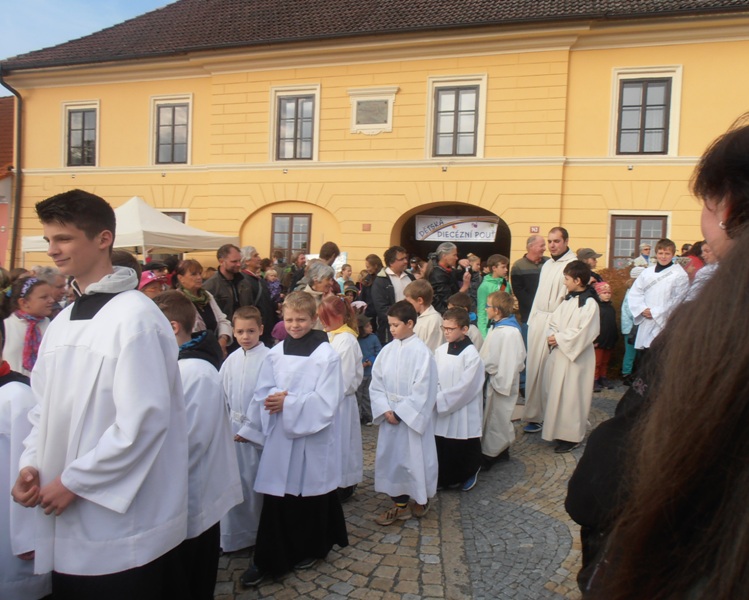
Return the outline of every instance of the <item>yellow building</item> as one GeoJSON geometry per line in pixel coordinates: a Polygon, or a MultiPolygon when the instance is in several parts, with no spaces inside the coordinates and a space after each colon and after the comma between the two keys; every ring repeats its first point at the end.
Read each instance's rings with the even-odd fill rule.
{"type": "MultiPolygon", "coordinates": [[[[634,254],[640,241],[669,236],[679,244],[699,240],[699,203],[689,194],[688,181],[703,149],[747,109],[749,82],[743,75],[749,55],[749,2],[697,0],[555,3],[438,0],[382,3],[371,0],[272,0],[261,9],[253,2],[182,0],[161,9],[75,41],[2,61],[2,79],[23,98],[21,236],[40,233],[32,205],[43,198],[76,187],[97,193],[117,206],[135,195],[199,228],[236,236],[268,257],[274,249],[316,252],[324,240],[335,240],[358,270],[365,256],[399,242],[420,257],[437,245],[435,238],[456,240],[462,253],[523,255],[527,236],[561,224],[569,230],[572,248],[592,247],[605,254],[600,264],[614,265],[634,254]],[[450,224],[448,217],[463,218],[464,224],[450,224]]],[[[206,265],[216,263],[211,254],[197,254],[206,265]]]]}

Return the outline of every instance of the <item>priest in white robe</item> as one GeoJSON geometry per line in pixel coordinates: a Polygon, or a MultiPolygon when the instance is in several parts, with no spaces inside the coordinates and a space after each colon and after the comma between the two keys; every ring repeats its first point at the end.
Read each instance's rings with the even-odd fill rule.
{"type": "Polygon", "coordinates": [[[564,283],[563,271],[567,264],[576,259],[576,254],[568,249],[568,233],[562,228],[555,228],[550,231],[548,243],[552,258],[544,263],[541,269],[538,288],[536,292],[528,322],[527,352],[525,394],[525,404],[523,420],[527,422],[526,432],[533,433],[540,431],[546,406],[542,382],[545,365],[549,354],[546,340],[549,321],[553,312],[561,303],[567,293],[564,283]]]}

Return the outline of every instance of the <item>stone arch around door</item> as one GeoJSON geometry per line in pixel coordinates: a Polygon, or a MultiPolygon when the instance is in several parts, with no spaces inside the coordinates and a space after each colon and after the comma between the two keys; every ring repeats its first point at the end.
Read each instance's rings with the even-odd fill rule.
{"type": "Polygon", "coordinates": [[[262,257],[271,257],[275,248],[285,248],[285,261],[291,260],[289,249],[303,251],[307,254],[317,254],[322,244],[327,241],[334,241],[340,244],[341,234],[340,224],[334,215],[326,209],[312,203],[296,200],[288,200],[268,204],[249,214],[239,229],[241,245],[254,245],[262,257]],[[300,241],[305,235],[305,231],[284,231],[284,225],[288,224],[287,228],[295,227],[302,229],[306,221],[308,225],[306,248],[301,247],[300,241]],[[284,237],[295,237],[296,243],[292,240],[290,244],[283,244],[284,237]]]}
{"type": "Polygon", "coordinates": [[[429,253],[434,251],[441,242],[437,241],[422,241],[417,238],[416,221],[418,216],[450,216],[468,219],[475,217],[477,221],[484,221],[488,219],[496,219],[497,226],[495,240],[491,242],[477,241],[467,241],[460,239],[447,239],[443,241],[452,241],[457,245],[459,255],[462,259],[469,253],[477,254],[484,262],[491,254],[501,254],[509,258],[511,247],[511,234],[510,229],[506,222],[497,215],[485,209],[468,204],[440,202],[420,206],[402,215],[394,224],[391,235],[391,245],[402,245],[412,257],[416,256],[425,259],[429,253]]]}

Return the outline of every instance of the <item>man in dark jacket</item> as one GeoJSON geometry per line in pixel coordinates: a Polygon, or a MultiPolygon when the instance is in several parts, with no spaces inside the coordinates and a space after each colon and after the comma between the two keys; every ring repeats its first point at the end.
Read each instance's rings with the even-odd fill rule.
{"type": "Polygon", "coordinates": [[[252,289],[247,279],[241,272],[241,254],[239,248],[231,244],[227,244],[220,247],[217,252],[219,267],[215,275],[203,283],[203,288],[213,295],[219,307],[231,322],[234,311],[241,306],[253,304],[252,289]]]}
{"type": "Polygon", "coordinates": [[[374,278],[371,288],[371,295],[377,316],[377,335],[383,345],[392,340],[387,319],[387,311],[395,302],[406,299],[402,291],[414,279],[413,275],[405,270],[408,265],[408,256],[404,247],[394,246],[385,251],[383,258],[386,266],[374,278]]]}

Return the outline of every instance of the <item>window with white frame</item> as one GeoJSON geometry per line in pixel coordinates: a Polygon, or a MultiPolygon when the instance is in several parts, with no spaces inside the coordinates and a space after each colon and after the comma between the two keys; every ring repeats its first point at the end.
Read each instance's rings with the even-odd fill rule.
{"type": "Polygon", "coordinates": [[[278,161],[301,160],[317,160],[319,129],[319,105],[320,85],[313,86],[272,88],[272,132],[271,137],[272,159],[278,161]]]}
{"type": "Polygon", "coordinates": [[[631,215],[612,215],[611,219],[609,263],[612,268],[627,268],[639,254],[640,244],[646,243],[651,245],[652,257],[654,254],[655,242],[667,236],[668,217],[664,215],[642,214],[633,214],[631,215]]]}
{"type": "Polygon", "coordinates": [[[486,105],[486,75],[463,77],[435,77],[429,79],[430,97],[427,132],[427,147],[432,158],[453,157],[483,157],[484,134],[486,105]]]}
{"type": "Polygon", "coordinates": [[[191,112],[192,96],[179,96],[157,97],[153,98],[153,131],[152,135],[153,143],[153,162],[158,165],[185,164],[190,164],[191,142],[191,112]]]}
{"type": "Polygon", "coordinates": [[[99,107],[98,102],[88,102],[84,103],[67,103],[63,104],[65,138],[64,145],[64,164],[69,167],[89,167],[98,165],[98,151],[99,107]]]}
{"type": "Polygon", "coordinates": [[[679,111],[681,87],[681,67],[654,67],[641,69],[615,69],[615,128],[613,153],[617,155],[664,155],[675,156],[678,152],[679,111]]]}
{"type": "Polygon", "coordinates": [[[393,127],[393,107],[396,94],[399,88],[395,86],[388,87],[348,89],[351,105],[351,132],[369,135],[374,135],[385,132],[391,132],[393,127]]]}

